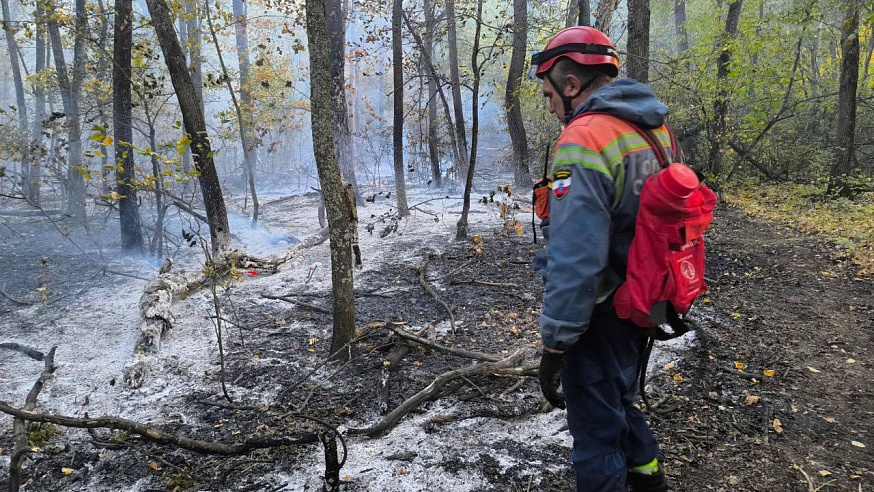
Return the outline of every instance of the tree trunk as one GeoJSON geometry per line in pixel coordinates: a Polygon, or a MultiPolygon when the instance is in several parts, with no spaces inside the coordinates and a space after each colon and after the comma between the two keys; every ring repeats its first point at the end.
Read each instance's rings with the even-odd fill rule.
{"type": "MultiPolygon", "coordinates": [[[[674,23],[675,33],[677,40],[677,54],[679,58],[683,58],[687,53],[689,48],[687,35],[685,26],[686,22],[686,0],[674,0],[674,23]]],[[[690,62],[686,61],[684,65],[688,68],[690,62]]]]}
{"type": "Polygon", "coordinates": [[[199,180],[210,231],[211,249],[214,258],[222,255],[230,250],[231,240],[226,209],[213,158],[202,108],[202,102],[198,97],[173,25],[168,5],[164,0],[147,0],[148,9],[163,53],[182,114],[185,130],[191,140],[190,146],[194,159],[195,168],[199,174],[199,180]]]}
{"type": "MultiPolygon", "coordinates": [[[[428,119],[427,124],[429,157],[431,172],[431,183],[434,188],[442,188],[442,172],[440,166],[438,139],[437,86],[437,78],[431,73],[428,77],[428,119]]],[[[434,0],[425,0],[424,6],[425,14],[426,34],[423,47],[424,61],[423,65],[427,68],[433,59],[433,51],[435,35],[435,10],[434,0]]]]}
{"type": "Polygon", "coordinates": [[[87,23],[84,7],[84,0],[76,0],[76,22],[72,79],[68,75],[58,22],[53,20],[58,8],[53,2],[48,2],[46,16],[49,20],[48,27],[56,70],[65,116],[66,127],[68,134],[68,170],[64,183],[68,194],[67,213],[81,220],[84,224],[86,220],[85,203],[85,184],[82,172],[87,172],[87,167],[83,165],[81,139],[81,125],[79,111],[79,91],[84,75],[84,40],[87,23]]]}
{"type": "Polygon", "coordinates": [[[650,0],[628,0],[628,28],[627,59],[626,64],[628,77],[643,83],[648,83],[649,51],[650,11],[650,0]]]}
{"type": "Polygon", "coordinates": [[[478,0],[475,33],[471,57],[471,67],[473,74],[472,109],[471,127],[472,132],[470,161],[466,175],[463,202],[462,213],[457,225],[456,240],[465,240],[468,235],[468,219],[470,208],[470,200],[473,178],[475,173],[478,141],[479,88],[481,76],[480,74],[481,68],[478,61],[479,44],[482,25],[482,10],[483,0],[478,0]]]}
{"type": "Polygon", "coordinates": [[[564,27],[583,26],[591,26],[591,10],[589,0],[568,0],[568,13],[564,27]]]}
{"type": "Polygon", "coordinates": [[[595,19],[595,25],[594,27],[609,36],[612,23],[612,19],[615,11],[618,7],[619,0],[600,0],[598,6],[593,15],[595,19]]]}
{"type": "Polygon", "coordinates": [[[131,184],[135,177],[135,170],[132,144],[133,140],[131,114],[132,109],[131,98],[132,30],[132,0],[115,0],[112,83],[113,91],[113,115],[115,142],[116,174],[117,189],[119,196],[119,214],[121,237],[121,253],[137,255],[143,253],[143,242],[141,222],[137,199],[137,188],[131,184]]]}
{"type": "MultiPolygon", "coordinates": [[[[40,206],[41,160],[43,154],[42,139],[43,141],[42,123],[45,118],[45,92],[41,84],[36,83],[32,88],[34,96],[34,112],[31,133],[31,150],[29,154],[31,158],[31,165],[28,169],[27,184],[25,191],[25,195],[29,203],[34,206],[40,206]]],[[[44,18],[44,7],[38,4],[35,10],[35,73],[41,73],[46,67],[46,30],[44,18]]]]}
{"type": "Polygon", "coordinates": [[[255,183],[255,171],[257,160],[257,147],[253,135],[251,118],[246,116],[251,114],[253,107],[253,103],[249,86],[249,66],[250,62],[247,33],[247,5],[246,0],[233,0],[233,13],[235,21],[235,30],[240,76],[240,108],[238,108],[238,119],[244,158],[244,167],[253,205],[252,222],[253,227],[257,224],[259,212],[259,203],[255,183]]]}
{"type": "Polygon", "coordinates": [[[351,129],[350,130],[346,92],[345,62],[346,48],[346,9],[343,4],[344,0],[327,0],[328,30],[330,38],[330,56],[334,109],[333,114],[334,138],[339,166],[345,181],[353,186],[357,203],[362,203],[355,170],[355,155],[353,151],[351,129]]]}
{"type": "Polygon", "coordinates": [[[331,353],[347,359],[351,357],[351,348],[346,345],[355,335],[355,303],[353,277],[352,236],[354,202],[345,191],[335,151],[332,113],[334,108],[330,62],[330,37],[328,31],[326,0],[308,0],[306,4],[306,16],[311,82],[311,117],[313,144],[323,198],[328,216],[332,272],[333,312],[333,331],[331,353]]]}
{"type": "Polygon", "coordinates": [[[446,0],[445,7],[445,13],[447,20],[447,38],[449,57],[450,81],[452,88],[452,94],[455,122],[455,130],[459,161],[456,164],[456,170],[460,178],[464,179],[467,173],[465,160],[468,156],[468,150],[461,93],[457,40],[455,0],[446,0]]]}
{"type": "Polygon", "coordinates": [[[518,190],[526,190],[531,186],[532,182],[529,166],[529,152],[526,132],[522,115],[519,94],[524,69],[527,43],[527,12],[528,4],[527,0],[514,0],[514,14],[512,52],[505,95],[505,108],[509,132],[513,150],[513,156],[512,160],[515,184],[518,190]]]}
{"type": "Polygon", "coordinates": [[[846,7],[844,20],[841,33],[841,55],[839,92],[836,122],[836,135],[833,162],[827,192],[845,197],[852,197],[852,191],[849,178],[855,167],[855,145],[854,138],[856,123],[856,97],[858,86],[860,51],[859,37],[860,7],[859,0],[851,0],[846,7]]]}
{"type": "MultiPolygon", "coordinates": [[[[12,22],[8,0],[0,0],[2,7],[3,24],[10,61],[10,66],[15,89],[17,112],[19,123],[19,134],[15,140],[18,142],[19,152],[17,158],[20,163],[20,184],[25,198],[29,198],[30,193],[28,192],[30,171],[29,147],[27,137],[29,130],[28,116],[23,82],[18,55],[18,46],[15,38],[16,24],[12,22]]],[[[7,158],[11,156],[3,156],[7,158]]]]}
{"type": "Polygon", "coordinates": [[[721,172],[723,167],[723,148],[727,126],[728,101],[729,97],[727,88],[730,62],[732,54],[729,44],[731,40],[736,34],[743,0],[736,0],[729,5],[724,34],[721,44],[721,53],[718,60],[717,89],[712,115],[710,138],[711,144],[708,159],[711,173],[718,176],[721,172]]]}
{"type": "Polygon", "coordinates": [[[403,4],[402,0],[393,0],[392,18],[393,92],[394,117],[393,122],[393,154],[397,208],[399,217],[405,217],[410,214],[406,197],[403,146],[404,108],[404,87],[402,57],[402,38],[401,29],[403,4]]]}

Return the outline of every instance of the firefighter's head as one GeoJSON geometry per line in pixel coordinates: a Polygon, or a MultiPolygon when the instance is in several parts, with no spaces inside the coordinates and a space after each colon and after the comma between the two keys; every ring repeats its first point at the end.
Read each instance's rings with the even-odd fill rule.
{"type": "Polygon", "coordinates": [[[543,51],[532,56],[529,74],[543,80],[543,94],[549,101],[549,110],[567,124],[575,106],[584,100],[591,91],[609,82],[618,75],[619,59],[617,51],[608,37],[599,30],[585,26],[578,26],[562,30],[549,41],[543,51]]]}

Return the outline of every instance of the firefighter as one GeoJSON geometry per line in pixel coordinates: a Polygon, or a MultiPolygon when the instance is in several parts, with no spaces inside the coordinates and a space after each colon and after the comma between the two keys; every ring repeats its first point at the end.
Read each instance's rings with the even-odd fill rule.
{"type": "Polygon", "coordinates": [[[554,150],[554,164],[548,194],[548,217],[541,225],[548,246],[535,257],[534,267],[545,279],[544,305],[539,324],[543,345],[539,374],[542,393],[553,406],[565,408],[573,443],[572,458],[578,491],[597,492],[660,492],[668,490],[659,456],[659,447],[640,409],[634,406],[639,365],[646,341],[646,332],[628,320],[617,318],[612,296],[625,279],[628,250],[634,234],[641,185],[647,177],[661,169],[653,149],[631,124],[651,131],[671,156],[670,137],[664,122],[668,110],[647,85],[628,79],[618,79],[619,55],[608,37],[594,28],[581,26],[562,30],[549,41],[544,50],[532,56],[531,74],[542,81],[542,94],[564,128],[554,150]]]}

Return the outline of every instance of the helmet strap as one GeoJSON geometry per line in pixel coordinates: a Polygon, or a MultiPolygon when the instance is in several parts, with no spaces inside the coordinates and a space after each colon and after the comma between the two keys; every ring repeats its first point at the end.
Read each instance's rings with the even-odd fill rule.
{"type": "Polygon", "coordinates": [[[575,94],[568,96],[564,94],[563,87],[558,85],[552,75],[551,69],[546,75],[554,89],[557,91],[563,103],[564,117],[565,124],[569,124],[573,116],[574,107],[571,101],[587,90],[599,79],[599,75],[594,75],[577,90],[575,94]]]}

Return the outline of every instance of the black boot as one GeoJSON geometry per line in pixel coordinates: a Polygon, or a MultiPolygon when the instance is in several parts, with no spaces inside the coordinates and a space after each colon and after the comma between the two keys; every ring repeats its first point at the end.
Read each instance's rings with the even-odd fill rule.
{"type": "Polygon", "coordinates": [[[627,483],[631,492],[667,492],[668,490],[665,474],[663,470],[659,469],[655,474],[648,475],[632,472],[627,473],[627,483]]]}

